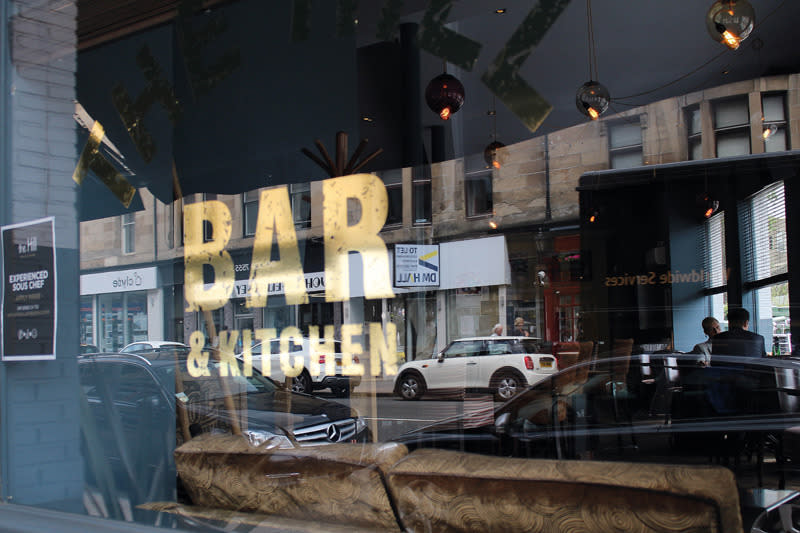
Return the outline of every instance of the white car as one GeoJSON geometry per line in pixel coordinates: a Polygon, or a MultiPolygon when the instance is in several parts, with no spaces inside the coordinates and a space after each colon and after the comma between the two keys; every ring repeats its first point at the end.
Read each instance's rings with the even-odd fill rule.
{"type": "Polygon", "coordinates": [[[133,342],[127,345],[120,350],[121,353],[133,353],[164,349],[188,349],[188,345],[173,341],[159,341],[156,340],[152,341],[139,341],[133,342]]]}
{"type": "MultiPolygon", "coordinates": [[[[275,338],[268,341],[255,343],[251,350],[253,367],[263,373],[262,364],[262,351],[264,346],[269,346],[270,360],[271,364],[267,376],[283,384],[287,374],[292,377],[291,388],[294,392],[300,392],[310,394],[319,389],[330,389],[336,396],[345,397],[361,382],[361,375],[343,375],[341,344],[339,340],[333,341],[334,353],[320,353],[318,348],[317,361],[319,372],[315,372],[311,363],[308,338],[303,338],[301,343],[290,342],[288,350],[288,365],[294,368],[289,372],[284,372],[280,360],[281,351],[280,346],[280,339],[275,338]],[[327,373],[326,362],[328,357],[334,357],[334,373],[327,373]],[[301,369],[298,360],[303,362],[301,369]]],[[[358,356],[353,355],[353,362],[359,364],[358,356]]],[[[242,359],[243,354],[237,354],[237,358],[242,359]]]]}
{"type": "Polygon", "coordinates": [[[425,392],[440,391],[488,390],[500,401],[508,400],[528,386],[535,384],[557,371],[557,361],[552,354],[540,353],[539,340],[531,337],[491,336],[459,339],[452,342],[439,353],[428,359],[419,359],[404,363],[398,370],[394,383],[394,393],[406,400],[418,400],[425,392]]]}

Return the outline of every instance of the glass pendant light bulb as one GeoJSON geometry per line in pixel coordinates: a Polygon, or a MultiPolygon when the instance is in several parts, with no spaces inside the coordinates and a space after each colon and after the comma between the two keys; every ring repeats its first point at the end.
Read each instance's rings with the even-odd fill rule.
{"type": "Polygon", "coordinates": [[[706,20],[707,29],[712,38],[734,50],[738,48],[741,42],[747,38],[753,30],[755,18],[755,12],[748,0],[716,0],[707,13],[706,20]]]}
{"type": "Polygon", "coordinates": [[[598,82],[591,80],[582,85],[578,90],[576,94],[576,105],[580,112],[589,117],[593,120],[597,120],[608,108],[610,100],[610,94],[607,88],[598,82]]]}

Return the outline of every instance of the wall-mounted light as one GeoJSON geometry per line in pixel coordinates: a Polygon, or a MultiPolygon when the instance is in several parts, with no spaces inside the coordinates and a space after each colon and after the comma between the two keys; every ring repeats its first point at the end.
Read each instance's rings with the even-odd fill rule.
{"type": "Polygon", "coordinates": [[[739,48],[740,43],[746,39],[753,30],[755,18],[755,12],[748,0],[717,0],[712,5],[706,15],[706,26],[711,38],[734,50],[739,48]]]}
{"type": "Polygon", "coordinates": [[[596,209],[592,209],[589,214],[587,218],[588,222],[593,224],[597,222],[599,219],[600,214],[598,210],[596,209]]]}
{"type": "Polygon", "coordinates": [[[765,141],[776,134],[778,130],[778,127],[774,124],[770,124],[772,125],[765,126],[762,132],[762,137],[765,141]]]}
{"type": "Polygon", "coordinates": [[[443,120],[447,120],[463,106],[465,99],[465,92],[462,83],[455,77],[446,73],[444,73],[430,80],[426,88],[425,95],[426,102],[430,109],[439,115],[443,120]]]}

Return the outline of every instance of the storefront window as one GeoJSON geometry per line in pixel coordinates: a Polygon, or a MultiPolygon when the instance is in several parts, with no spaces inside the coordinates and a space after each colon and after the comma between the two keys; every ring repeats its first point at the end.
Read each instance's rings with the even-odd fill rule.
{"type": "Polygon", "coordinates": [[[35,520],[37,530],[102,530],[113,520],[171,530],[402,531],[800,531],[800,361],[795,347],[800,325],[800,250],[796,242],[800,188],[800,50],[793,41],[800,2],[736,0],[666,7],[649,2],[517,2],[490,7],[482,0],[400,2],[208,0],[65,0],[56,2],[0,1],[0,226],[2,270],[0,369],[0,520],[19,531],[15,511],[35,520]]]}

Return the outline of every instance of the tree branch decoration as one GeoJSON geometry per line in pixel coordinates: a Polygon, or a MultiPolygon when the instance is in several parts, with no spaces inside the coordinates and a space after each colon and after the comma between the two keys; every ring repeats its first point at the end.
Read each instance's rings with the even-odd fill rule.
{"type": "Polygon", "coordinates": [[[348,149],[348,134],[344,132],[337,132],[336,137],[335,163],[331,158],[325,147],[319,139],[314,141],[322,157],[322,159],[306,148],[302,148],[301,152],[326,171],[329,177],[338,177],[357,173],[361,169],[369,162],[382,152],[383,148],[378,148],[370,154],[363,158],[360,162],[358,161],[366,147],[369,139],[362,139],[358,146],[348,161],[346,161],[348,149]]]}

